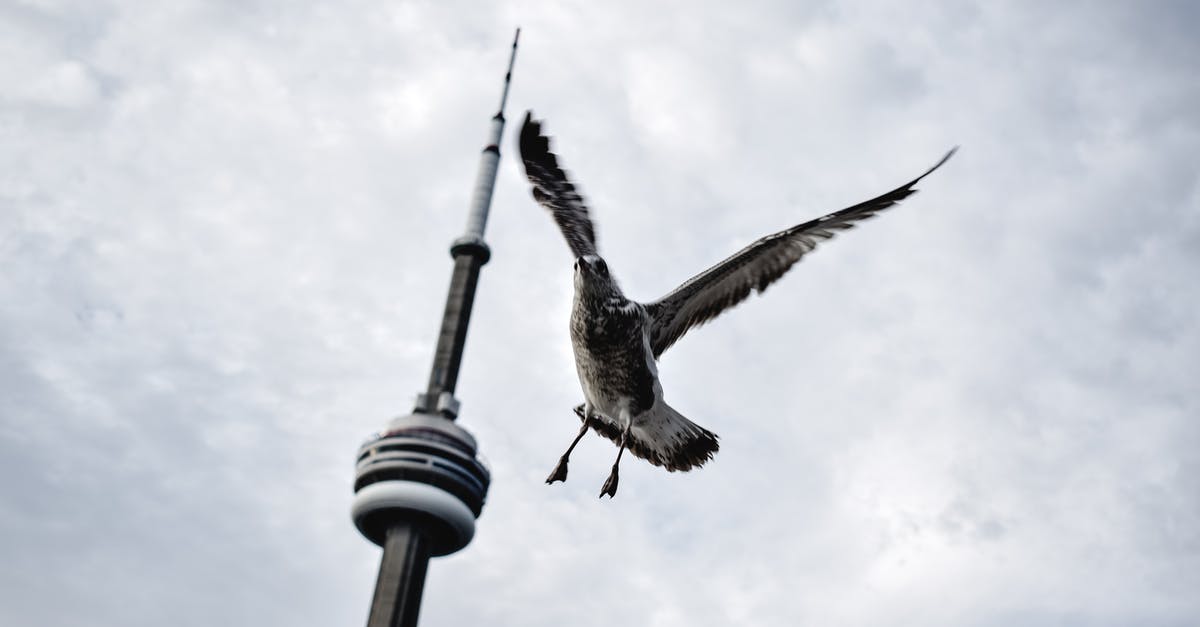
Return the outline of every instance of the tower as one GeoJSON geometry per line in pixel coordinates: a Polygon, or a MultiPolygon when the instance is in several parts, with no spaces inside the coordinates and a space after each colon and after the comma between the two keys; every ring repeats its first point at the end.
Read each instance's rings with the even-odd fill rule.
{"type": "Polygon", "coordinates": [[[515,34],[498,111],[492,118],[488,142],[481,156],[465,233],[452,243],[450,250],[454,265],[428,385],[418,397],[411,413],[395,419],[359,448],[351,516],[362,535],[384,549],[367,627],[415,626],[429,558],[456,552],[470,543],[486,497],[491,475],[479,457],[476,439],[455,423],[460,405],[454,394],[480,269],[490,259],[490,250],[483,238],[500,156],[499,146],[505,123],[504,112],[519,38],[519,28],[515,34]]]}

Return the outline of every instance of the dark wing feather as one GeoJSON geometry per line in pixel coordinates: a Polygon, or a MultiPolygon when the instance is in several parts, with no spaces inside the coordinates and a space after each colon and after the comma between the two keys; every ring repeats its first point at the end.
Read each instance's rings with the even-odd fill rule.
{"type": "Polygon", "coordinates": [[[532,119],[532,112],[528,111],[519,137],[519,150],[528,178],[532,185],[532,194],[536,201],[550,211],[576,258],[597,253],[594,229],[584,200],[559,165],[556,155],[550,151],[550,139],[541,133],[541,122],[532,119]]]}
{"type": "Polygon", "coordinates": [[[946,162],[957,148],[950,151],[933,167],[907,184],[870,200],[762,238],[730,257],[689,280],[661,299],[646,306],[652,319],[651,346],[656,358],[693,327],[705,323],[746,299],[752,291],[761,292],[781,277],[806,254],[815,248],[820,241],[832,238],[836,231],[853,228],[856,223],[892,206],[915,192],[914,185],[946,162]]]}

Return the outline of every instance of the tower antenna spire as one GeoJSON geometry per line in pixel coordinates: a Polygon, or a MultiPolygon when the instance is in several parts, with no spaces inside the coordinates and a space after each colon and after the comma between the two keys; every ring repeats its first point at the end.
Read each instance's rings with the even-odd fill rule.
{"type": "Polygon", "coordinates": [[[520,31],[518,27],[514,38],[504,82],[499,111],[492,117],[488,142],[481,155],[465,232],[461,237],[454,241],[450,249],[455,262],[447,304],[426,392],[418,397],[416,411],[427,413],[438,413],[452,420],[457,416],[459,403],[454,396],[479,269],[490,259],[490,250],[483,238],[494,188],[500,157],[500,144],[505,124],[503,109],[507,99],[520,31]]]}
{"type": "Polygon", "coordinates": [[[520,33],[520,28],[518,27],[515,32],[509,61],[502,93],[497,113],[497,116],[503,118],[503,114],[507,99],[511,82],[512,72],[514,66],[520,33]]]}
{"type": "Polygon", "coordinates": [[[498,112],[491,119],[488,141],[483,150],[473,190],[466,231],[449,247],[454,264],[427,389],[418,396],[412,413],[396,418],[359,449],[351,517],[362,534],[384,549],[367,627],[411,627],[416,625],[429,557],[451,554],[465,547],[474,535],[476,518],[480,515],[490,482],[490,472],[480,459],[475,438],[455,423],[460,405],[454,394],[481,267],[488,262],[491,252],[483,237],[500,157],[500,143],[505,123],[503,112],[507,100],[520,30],[514,36],[498,112]]]}

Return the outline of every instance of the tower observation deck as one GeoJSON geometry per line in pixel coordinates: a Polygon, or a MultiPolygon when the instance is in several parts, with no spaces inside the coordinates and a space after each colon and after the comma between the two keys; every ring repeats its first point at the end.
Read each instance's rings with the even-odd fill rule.
{"type": "Polygon", "coordinates": [[[466,547],[475,533],[475,521],[482,511],[490,481],[490,472],[479,456],[477,443],[470,433],[455,423],[460,405],[454,394],[480,269],[490,259],[490,249],[483,238],[500,156],[500,143],[505,123],[504,113],[520,31],[516,30],[498,110],[492,118],[487,143],[481,154],[466,230],[449,248],[454,264],[447,299],[427,388],[419,396],[411,413],[396,418],[359,448],[351,512],[355,525],[366,538],[384,549],[367,627],[416,626],[429,558],[447,555],[466,547]]]}

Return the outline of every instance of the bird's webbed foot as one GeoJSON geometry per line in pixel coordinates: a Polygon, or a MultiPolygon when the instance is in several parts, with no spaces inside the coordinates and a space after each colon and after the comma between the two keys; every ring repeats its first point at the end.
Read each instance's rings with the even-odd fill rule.
{"type": "Polygon", "coordinates": [[[618,470],[618,465],[614,464],[612,471],[602,487],[600,497],[607,495],[611,498],[614,497],[617,491],[619,479],[618,470]]]}
{"type": "Polygon", "coordinates": [[[568,455],[563,455],[552,472],[546,480],[546,484],[551,484],[557,481],[565,482],[568,474],[568,455]]]}
{"type": "Polygon", "coordinates": [[[567,450],[561,457],[553,471],[546,480],[546,484],[551,484],[557,481],[565,482],[567,478],[569,457],[571,453],[580,440],[586,433],[592,423],[590,416],[590,408],[581,403],[574,411],[579,415],[583,422],[577,435],[567,450]]]}
{"type": "Polygon", "coordinates": [[[621,457],[629,442],[630,435],[630,431],[632,427],[632,417],[625,413],[622,417],[626,425],[622,433],[619,450],[610,474],[603,486],[600,496],[601,498],[607,494],[611,500],[615,495],[617,490],[619,478],[618,474],[621,457]]]}

